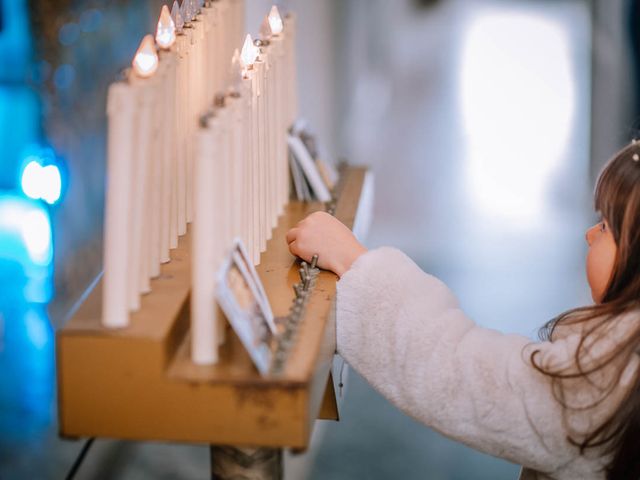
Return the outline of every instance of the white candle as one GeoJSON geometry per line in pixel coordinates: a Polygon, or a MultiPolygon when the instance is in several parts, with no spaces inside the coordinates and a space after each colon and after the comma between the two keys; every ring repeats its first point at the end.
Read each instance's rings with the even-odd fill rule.
{"type": "Polygon", "coordinates": [[[224,56],[222,41],[222,24],[223,20],[222,15],[222,9],[219,1],[212,4],[214,9],[214,26],[211,37],[212,47],[211,59],[212,63],[211,82],[213,89],[213,95],[216,92],[222,91],[224,87],[224,72],[218,67],[222,64],[224,56]]]}
{"type": "Polygon", "coordinates": [[[203,29],[204,33],[203,38],[203,66],[204,90],[203,95],[205,102],[213,96],[214,90],[212,83],[212,73],[214,64],[211,57],[211,39],[213,35],[213,17],[214,9],[209,5],[205,4],[201,6],[200,14],[200,18],[203,25],[203,29]]]}
{"type": "Polygon", "coordinates": [[[175,95],[174,99],[175,117],[174,123],[175,131],[175,158],[173,167],[175,174],[174,190],[175,194],[175,199],[173,203],[174,212],[172,216],[176,221],[177,236],[186,234],[186,128],[185,124],[186,108],[184,98],[185,84],[188,80],[188,55],[187,48],[188,38],[183,30],[184,20],[177,0],[175,0],[172,9],[172,17],[176,26],[176,40],[174,48],[176,52],[175,83],[175,95]]]}
{"type": "MultiPolygon", "coordinates": [[[[196,97],[195,112],[198,117],[207,103],[212,99],[207,94],[207,89],[206,84],[207,80],[205,39],[206,37],[206,26],[202,12],[198,10],[193,22],[196,42],[195,46],[197,54],[196,75],[192,80],[196,86],[196,97]]],[[[197,3],[195,0],[193,0],[196,5],[197,3]]]]}
{"type": "Polygon", "coordinates": [[[254,264],[259,263],[259,250],[257,247],[257,217],[255,179],[254,150],[253,117],[253,96],[251,87],[253,80],[253,72],[248,70],[244,72],[240,85],[240,92],[243,110],[243,127],[244,163],[244,182],[245,212],[247,239],[246,239],[248,251],[254,264]]]}
{"type": "Polygon", "coordinates": [[[220,132],[220,138],[217,163],[218,167],[217,178],[221,181],[220,188],[222,197],[220,201],[220,207],[223,211],[221,224],[223,239],[223,243],[225,251],[231,246],[234,236],[233,224],[234,226],[233,185],[232,152],[233,139],[231,128],[233,119],[230,113],[230,109],[226,107],[226,98],[221,95],[216,98],[217,116],[220,120],[219,128],[220,132]]]}
{"type": "Polygon", "coordinates": [[[229,101],[229,107],[231,114],[231,127],[232,147],[231,152],[232,188],[232,201],[233,237],[240,237],[245,245],[246,243],[246,237],[244,229],[245,225],[244,213],[245,215],[244,201],[243,180],[245,175],[244,168],[244,164],[243,139],[242,135],[243,131],[242,119],[243,113],[243,100],[238,93],[233,92],[230,96],[229,101]]]}
{"type": "Polygon", "coordinates": [[[288,200],[289,169],[288,162],[288,155],[286,143],[286,126],[283,115],[285,98],[285,83],[283,73],[283,22],[277,7],[274,4],[267,18],[269,29],[271,33],[270,40],[270,44],[271,54],[274,59],[274,73],[273,78],[275,102],[274,110],[275,134],[276,149],[275,153],[277,161],[277,215],[281,215],[288,200]]]}
{"type": "Polygon", "coordinates": [[[270,59],[265,46],[260,48],[260,55],[259,59],[262,69],[262,82],[260,87],[261,103],[262,108],[261,113],[261,118],[263,149],[264,177],[264,198],[265,234],[263,247],[266,251],[266,242],[271,239],[273,224],[272,214],[273,210],[272,199],[273,182],[272,173],[271,134],[273,126],[270,121],[271,100],[269,96],[270,59]]]}
{"type": "Polygon", "coordinates": [[[229,20],[230,13],[229,2],[228,0],[219,0],[216,4],[219,11],[219,18],[220,20],[218,25],[219,33],[219,38],[220,56],[216,66],[219,70],[218,87],[218,91],[225,91],[229,83],[229,73],[226,67],[231,57],[232,53],[229,52],[231,45],[228,36],[230,31],[229,20]]]}
{"type": "Polygon", "coordinates": [[[251,228],[249,212],[249,198],[250,193],[249,182],[250,171],[249,166],[250,143],[248,139],[248,113],[250,93],[243,78],[240,57],[240,52],[236,49],[232,58],[231,69],[231,77],[233,85],[232,94],[236,111],[234,132],[236,149],[234,156],[238,164],[239,214],[239,234],[252,259],[251,242],[251,228]]]}
{"type": "MultiPolygon", "coordinates": [[[[229,108],[224,107],[224,99],[221,100],[220,107],[216,112],[220,122],[219,126],[220,132],[216,164],[218,166],[216,178],[217,188],[221,195],[218,200],[219,216],[224,227],[222,239],[219,250],[216,253],[215,272],[219,269],[224,258],[228,255],[233,243],[233,213],[234,209],[232,204],[233,198],[233,186],[231,182],[232,174],[232,146],[233,138],[231,133],[232,121],[232,116],[229,108]]],[[[225,320],[223,315],[218,315],[216,319],[217,323],[218,338],[218,344],[222,344],[225,339],[225,320]]]]}
{"type": "MultiPolygon", "coordinates": [[[[147,205],[144,211],[144,215],[147,222],[147,248],[143,247],[143,253],[147,251],[148,273],[148,278],[155,278],[159,276],[160,272],[161,244],[160,234],[161,226],[161,194],[163,161],[161,155],[162,142],[161,137],[161,126],[162,104],[159,99],[163,84],[162,71],[160,67],[154,78],[154,85],[149,87],[154,91],[151,95],[150,117],[151,129],[148,143],[147,158],[148,173],[147,178],[147,205]]],[[[148,291],[152,290],[149,283],[148,291]]]]}
{"type": "Polygon", "coordinates": [[[107,102],[108,126],[107,183],[105,207],[104,236],[104,260],[102,322],[105,327],[112,328],[126,327],[129,323],[129,300],[130,238],[129,231],[130,225],[133,152],[135,92],[126,82],[117,82],[109,87],[107,102]]]}
{"type": "Polygon", "coordinates": [[[273,230],[277,225],[278,213],[278,202],[277,198],[278,186],[278,177],[276,143],[276,132],[277,128],[275,112],[276,111],[275,96],[275,62],[276,60],[273,54],[273,49],[269,43],[269,47],[265,49],[267,62],[266,89],[267,103],[268,105],[267,112],[269,159],[269,173],[268,177],[270,186],[269,191],[269,215],[270,221],[268,238],[271,239],[273,230]]]}
{"type": "Polygon", "coordinates": [[[136,136],[133,180],[132,215],[130,228],[131,240],[131,253],[130,310],[137,310],[140,306],[140,293],[146,293],[150,291],[149,277],[148,245],[149,239],[149,226],[148,217],[145,213],[149,205],[148,192],[149,180],[147,172],[153,131],[153,109],[155,97],[155,80],[154,75],[158,67],[158,59],[152,35],[147,35],[142,41],[133,61],[133,65],[129,77],[129,82],[136,91],[138,114],[136,129],[136,136]]]}
{"type": "Polygon", "coordinates": [[[176,28],[173,20],[166,5],[162,9],[156,32],[156,42],[161,49],[160,69],[162,73],[162,110],[160,119],[162,126],[160,141],[162,145],[161,153],[162,165],[160,205],[160,262],[165,263],[170,261],[170,247],[177,247],[177,222],[173,225],[172,211],[178,212],[171,207],[175,192],[173,186],[175,179],[174,172],[175,150],[175,88],[176,52],[174,46],[176,39],[176,28]]]}
{"type": "Polygon", "coordinates": [[[248,98],[250,103],[248,109],[249,118],[247,118],[249,133],[250,158],[249,163],[250,193],[250,212],[252,220],[251,234],[253,242],[251,246],[253,261],[256,266],[260,260],[261,235],[260,198],[260,186],[258,119],[257,79],[258,75],[255,69],[255,64],[257,53],[250,35],[246,35],[240,57],[243,73],[243,79],[242,83],[249,94],[248,98]]]}
{"type": "Polygon", "coordinates": [[[219,137],[218,120],[214,118],[208,120],[197,136],[198,153],[195,165],[195,189],[194,193],[195,219],[193,230],[192,294],[191,301],[192,325],[192,361],[197,364],[212,364],[218,362],[218,311],[215,297],[216,257],[220,248],[216,241],[220,238],[219,229],[219,221],[222,210],[218,200],[220,196],[217,190],[219,173],[216,168],[216,156],[218,152],[219,137]]]}
{"type": "Polygon", "coordinates": [[[188,73],[186,78],[184,97],[186,115],[184,119],[185,135],[185,146],[186,206],[186,219],[187,223],[191,222],[193,218],[193,173],[194,147],[193,143],[198,113],[197,99],[198,91],[198,52],[196,46],[197,41],[195,29],[193,23],[193,18],[195,14],[192,9],[192,4],[191,0],[184,0],[182,6],[181,12],[185,21],[184,30],[187,37],[187,69],[188,73]]]}
{"type": "Polygon", "coordinates": [[[258,217],[258,247],[260,254],[265,250],[266,242],[266,234],[265,230],[266,224],[265,183],[264,132],[264,125],[263,121],[264,107],[262,103],[263,97],[262,92],[263,68],[264,64],[257,59],[253,65],[253,82],[252,86],[253,96],[253,129],[255,150],[254,154],[255,158],[257,185],[256,185],[258,217]]]}

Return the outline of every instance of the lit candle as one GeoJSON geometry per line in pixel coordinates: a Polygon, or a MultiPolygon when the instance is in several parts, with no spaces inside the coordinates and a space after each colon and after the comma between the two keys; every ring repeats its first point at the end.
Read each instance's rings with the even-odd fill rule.
{"type": "Polygon", "coordinates": [[[186,188],[186,220],[189,224],[193,218],[193,173],[194,149],[193,141],[198,113],[198,64],[197,37],[193,23],[195,15],[192,0],[183,0],[181,9],[181,13],[185,21],[184,30],[188,40],[186,49],[188,70],[187,81],[184,86],[186,91],[184,94],[185,110],[186,114],[184,119],[185,133],[185,144],[186,160],[185,164],[186,188]]]}
{"type": "Polygon", "coordinates": [[[266,106],[264,89],[266,65],[263,59],[259,55],[254,63],[255,77],[255,92],[256,98],[258,150],[259,199],[260,235],[260,252],[265,252],[269,227],[268,211],[267,204],[268,203],[267,166],[266,129],[266,106]]]}
{"type": "Polygon", "coordinates": [[[251,250],[254,264],[258,264],[260,259],[261,235],[260,207],[259,168],[258,121],[257,96],[257,76],[254,67],[257,55],[256,49],[249,33],[245,39],[240,57],[240,62],[242,66],[242,85],[249,93],[248,121],[249,137],[247,144],[250,148],[248,175],[250,179],[250,215],[252,220],[251,233],[252,241],[251,250]]]}
{"type": "Polygon", "coordinates": [[[276,131],[277,127],[275,113],[277,106],[275,102],[275,63],[276,59],[273,54],[273,50],[269,38],[271,37],[268,23],[265,18],[263,24],[266,28],[261,29],[263,37],[261,50],[261,56],[265,65],[265,71],[263,87],[264,96],[265,112],[266,165],[267,197],[266,201],[267,207],[267,240],[271,240],[273,229],[277,226],[278,210],[277,200],[278,184],[278,175],[276,147],[276,131]]]}
{"type": "Polygon", "coordinates": [[[275,133],[277,168],[278,169],[277,178],[278,191],[277,198],[277,215],[282,214],[285,206],[288,201],[289,177],[288,152],[286,142],[287,125],[284,119],[284,107],[286,91],[284,89],[286,85],[283,68],[284,46],[283,34],[284,26],[278,8],[274,4],[267,18],[270,34],[270,48],[275,59],[274,64],[274,84],[275,106],[274,110],[275,120],[275,133]]]}
{"type": "Polygon", "coordinates": [[[235,68],[235,73],[238,77],[238,81],[237,85],[242,115],[241,115],[243,127],[241,131],[242,153],[243,184],[242,188],[244,229],[244,241],[248,252],[252,262],[256,263],[255,240],[254,241],[255,232],[254,211],[253,166],[252,161],[253,157],[252,144],[252,106],[251,77],[252,73],[249,69],[244,67],[244,63],[240,57],[240,53],[236,50],[235,58],[237,62],[233,64],[235,68]]]}
{"type": "Polygon", "coordinates": [[[234,227],[234,236],[239,236],[242,240],[244,245],[248,245],[247,225],[246,216],[246,207],[245,178],[247,174],[245,170],[245,153],[243,132],[245,100],[240,94],[242,77],[241,76],[239,53],[236,48],[231,62],[230,77],[233,85],[230,90],[229,98],[229,102],[232,120],[232,126],[231,130],[232,138],[232,165],[234,178],[233,185],[234,198],[233,201],[234,210],[233,215],[235,220],[234,227]]]}
{"type": "Polygon", "coordinates": [[[187,180],[188,132],[187,122],[188,112],[188,97],[187,86],[189,79],[189,36],[184,31],[184,18],[176,0],[173,5],[172,16],[177,29],[176,46],[177,57],[176,76],[176,142],[177,146],[176,165],[177,229],[180,236],[186,234],[187,221],[186,214],[187,180]]]}
{"type": "Polygon", "coordinates": [[[132,67],[129,77],[129,83],[137,89],[138,115],[137,123],[133,198],[132,205],[131,244],[132,252],[130,273],[132,277],[130,295],[130,310],[137,310],[140,306],[140,300],[139,293],[146,293],[150,291],[150,262],[148,257],[150,237],[150,224],[147,212],[151,205],[151,200],[148,195],[150,179],[148,174],[153,131],[153,119],[155,95],[155,80],[154,75],[158,68],[158,58],[152,35],[146,35],[142,41],[132,63],[132,67]]]}
{"type": "MultiPolygon", "coordinates": [[[[160,69],[162,73],[162,111],[159,119],[162,124],[162,133],[159,139],[162,145],[160,158],[162,162],[160,193],[160,262],[165,263],[170,260],[169,250],[172,244],[171,209],[173,185],[175,178],[173,174],[175,157],[175,62],[176,52],[172,48],[176,40],[175,24],[166,5],[162,7],[156,33],[156,42],[161,49],[160,56],[160,69]]],[[[177,224],[175,230],[177,242],[177,224]]]]}

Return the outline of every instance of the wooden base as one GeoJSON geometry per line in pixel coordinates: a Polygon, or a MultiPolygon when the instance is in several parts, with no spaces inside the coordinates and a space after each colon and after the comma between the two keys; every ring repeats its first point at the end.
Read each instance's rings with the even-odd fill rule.
{"type": "MultiPolygon", "coordinates": [[[[102,285],[98,283],[75,315],[57,335],[60,434],[73,437],[89,436],[259,447],[285,447],[306,448],[317,414],[337,419],[337,408],[330,370],[335,347],[335,297],[337,276],[329,272],[320,272],[299,330],[296,342],[281,375],[263,378],[259,375],[236,336],[228,329],[226,342],[221,348],[220,362],[212,366],[194,365],[190,359],[189,324],[190,258],[191,242],[189,234],[181,238],[177,249],[173,250],[171,262],[162,266],[160,278],[151,281],[152,292],[143,297],[141,310],[132,315],[130,327],[118,330],[105,329],[100,322],[102,285]]],[[[276,316],[286,316],[294,296],[292,285],[298,281],[298,264],[288,251],[285,233],[309,213],[323,208],[322,204],[306,204],[290,202],[257,268],[276,316]]],[[[351,228],[356,214],[365,173],[362,168],[349,168],[342,172],[342,180],[335,216],[351,228]]]]}

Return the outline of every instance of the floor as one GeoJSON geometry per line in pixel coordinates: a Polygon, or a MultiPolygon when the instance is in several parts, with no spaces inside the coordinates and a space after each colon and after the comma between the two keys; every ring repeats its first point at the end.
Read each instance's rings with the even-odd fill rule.
{"type": "MultiPolygon", "coordinates": [[[[403,64],[378,79],[390,100],[380,115],[380,124],[361,134],[354,160],[368,158],[377,176],[374,218],[368,242],[371,247],[387,244],[402,248],[426,270],[442,278],[458,296],[465,311],[484,326],[534,337],[539,326],[563,309],[590,301],[583,271],[584,231],[591,220],[587,153],[589,84],[588,19],[580,1],[497,3],[459,0],[446,2],[422,14],[408,14],[404,26],[391,36],[391,56],[403,64]]],[[[407,418],[372,390],[362,378],[349,371],[340,423],[322,422],[309,455],[289,460],[291,479],[514,479],[519,467],[472,451],[448,440],[407,418]]],[[[55,422],[53,334],[43,311],[34,305],[15,306],[15,297],[0,297],[6,312],[0,319],[0,480],[62,478],[81,448],[81,442],[57,439],[55,422]]],[[[76,479],[207,478],[209,452],[203,447],[97,441],[76,479]]]]}

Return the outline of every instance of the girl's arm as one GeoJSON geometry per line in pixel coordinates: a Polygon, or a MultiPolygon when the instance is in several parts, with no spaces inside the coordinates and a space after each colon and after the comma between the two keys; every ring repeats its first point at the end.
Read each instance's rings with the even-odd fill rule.
{"type": "MultiPolygon", "coordinates": [[[[507,459],[542,472],[593,472],[593,461],[579,456],[578,450],[567,442],[561,406],[552,394],[550,380],[532,367],[529,358],[532,348],[531,341],[525,337],[504,334],[478,326],[461,311],[452,292],[438,279],[425,273],[400,250],[386,247],[371,251],[359,257],[338,283],[337,332],[338,352],[382,394],[404,412],[447,436],[492,455],[507,459]]],[[[557,357],[560,362],[572,356],[571,341],[535,344],[545,358],[557,357]]]]}
{"type": "MultiPolygon", "coordinates": [[[[478,326],[461,311],[452,292],[436,278],[425,273],[398,249],[383,248],[367,252],[355,239],[348,229],[327,214],[319,213],[310,216],[289,232],[287,238],[291,252],[307,260],[319,253],[321,267],[331,269],[342,277],[338,285],[337,310],[337,351],[381,393],[407,414],[448,436],[479,450],[543,472],[563,472],[590,477],[599,461],[599,452],[581,458],[577,449],[568,443],[562,408],[552,393],[550,379],[533,368],[529,358],[532,348],[530,340],[524,337],[504,334],[478,326]]],[[[573,356],[576,342],[560,341],[535,344],[544,360],[562,363],[573,356]]],[[[587,419],[603,420],[587,412],[587,419]]]]}

